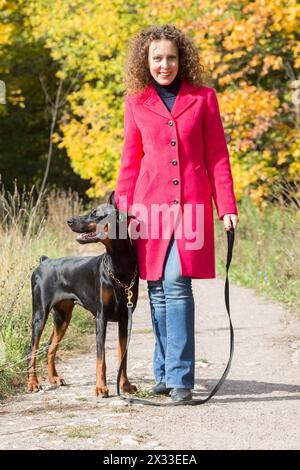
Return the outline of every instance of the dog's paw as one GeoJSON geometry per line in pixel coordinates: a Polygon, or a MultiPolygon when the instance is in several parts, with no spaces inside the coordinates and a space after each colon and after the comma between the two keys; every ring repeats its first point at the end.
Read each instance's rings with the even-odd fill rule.
{"type": "Polygon", "coordinates": [[[96,384],[95,391],[95,395],[97,396],[102,395],[102,398],[108,398],[109,396],[109,391],[107,387],[108,386],[97,386],[96,384]]]}
{"type": "Polygon", "coordinates": [[[52,384],[57,384],[59,386],[65,386],[66,384],[65,380],[62,378],[58,376],[49,376],[48,379],[49,377],[49,382],[52,384]]]}
{"type": "Polygon", "coordinates": [[[37,392],[41,390],[42,388],[40,384],[39,384],[37,379],[33,378],[31,379],[29,379],[27,383],[27,390],[31,392],[37,392]]]}
{"type": "Polygon", "coordinates": [[[122,392],[126,393],[133,394],[136,392],[137,392],[137,387],[129,382],[130,381],[128,381],[123,384],[121,384],[121,388],[122,392]]]}

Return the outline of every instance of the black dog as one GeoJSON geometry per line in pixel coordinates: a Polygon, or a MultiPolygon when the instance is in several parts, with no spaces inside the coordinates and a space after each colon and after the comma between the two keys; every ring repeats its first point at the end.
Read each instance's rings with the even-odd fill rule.
{"type": "MultiPolygon", "coordinates": [[[[54,328],[49,341],[48,356],[48,376],[50,382],[60,385],[64,385],[64,381],[57,373],[55,366],[55,357],[58,346],[66,331],[71,319],[74,304],[78,304],[91,312],[96,319],[96,337],[97,351],[96,374],[96,395],[102,394],[103,397],[108,397],[108,390],[106,380],[105,345],[107,321],[119,322],[119,345],[118,349],[119,365],[126,348],[128,315],[125,288],[131,285],[133,310],[136,306],[138,294],[138,280],[137,263],[134,251],[127,230],[127,219],[134,216],[117,211],[113,192],[108,201],[110,205],[100,210],[93,210],[90,214],[69,219],[67,223],[73,231],[82,234],[77,237],[78,243],[93,243],[102,242],[106,248],[106,253],[99,256],[76,256],[53,259],[42,256],[40,265],[36,268],[32,275],[32,295],[33,303],[32,326],[32,338],[29,358],[28,375],[28,390],[37,392],[40,388],[36,373],[36,356],[38,351],[40,338],[50,311],[53,310],[54,328]],[[120,221],[126,224],[126,238],[118,238],[121,225],[120,221]],[[116,237],[110,237],[110,230],[114,221],[116,229],[116,237]]],[[[120,383],[122,391],[132,393],[136,392],[136,387],[128,381],[125,363],[120,383]]]]}

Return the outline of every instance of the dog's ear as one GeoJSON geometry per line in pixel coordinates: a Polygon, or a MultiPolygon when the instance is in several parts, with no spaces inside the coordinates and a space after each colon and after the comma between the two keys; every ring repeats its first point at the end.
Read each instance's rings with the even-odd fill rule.
{"type": "Polygon", "coordinates": [[[108,199],[108,203],[114,207],[116,210],[117,208],[117,207],[114,194],[115,194],[115,191],[113,191],[110,195],[108,199]]]}

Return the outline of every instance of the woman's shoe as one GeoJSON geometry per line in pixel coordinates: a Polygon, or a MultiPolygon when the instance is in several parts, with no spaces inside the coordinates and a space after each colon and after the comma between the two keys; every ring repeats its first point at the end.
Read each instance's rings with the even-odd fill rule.
{"type": "Polygon", "coordinates": [[[187,401],[192,399],[192,394],[191,389],[183,388],[173,388],[173,389],[170,394],[171,398],[174,402],[187,401]]]}
{"type": "Polygon", "coordinates": [[[166,383],[164,382],[160,382],[150,389],[150,395],[169,395],[169,393],[172,389],[166,387],[166,383]]]}

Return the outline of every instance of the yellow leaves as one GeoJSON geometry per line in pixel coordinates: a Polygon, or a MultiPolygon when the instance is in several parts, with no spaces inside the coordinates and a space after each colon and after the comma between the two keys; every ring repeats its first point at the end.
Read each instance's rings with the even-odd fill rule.
{"type": "Polygon", "coordinates": [[[60,121],[59,133],[55,134],[54,141],[59,148],[65,148],[75,171],[83,177],[91,180],[92,186],[89,195],[99,195],[115,181],[122,147],[123,127],[122,128],[123,112],[121,73],[124,64],[127,41],[141,25],[143,18],[136,13],[144,8],[144,1],[126,4],[123,0],[60,0],[28,0],[25,7],[33,38],[43,42],[58,66],[57,77],[62,78],[68,83],[76,85],[76,91],[70,92],[67,98],[68,107],[60,121]]]}
{"type": "Polygon", "coordinates": [[[251,67],[255,67],[261,63],[261,56],[258,54],[256,54],[252,56],[249,61],[249,64],[251,67]]]}
{"type": "Polygon", "coordinates": [[[300,133],[296,131],[294,134],[293,138],[291,139],[290,152],[293,158],[293,160],[289,166],[289,173],[291,176],[299,178],[300,172],[300,133]]]}
{"type": "Polygon", "coordinates": [[[223,56],[223,60],[227,61],[226,62],[236,59],[238,59],[246,55],[246,51],[244,50],[238,50],[231,53],[226,54],[223,56]]]}
{"type": "Polygon", "coordinates": [[[263,149],[262,155],[265,161],[271,161],[272,157],[271,151],[269,149],[265,149],[264,151],[263,149]]]}
{"type": "MultiPolygon", "coordinates": [[[[220,75],[221,77],[225,74],[224,73],[228,71],[230,66],[227,64],[220,63],[214,70],[212,74],[214,78],[218,78],[220,75]]],[[[221,79],[220,77],[219,82],[222,82],[222,78],[221,79]]]]}
{"type": "Polygon", "coordinates": [[[289,113],[293,113],[286,79],[280,79],[284,66],[282,57],[287,57],[293,70],[300,68],[300,45],[298,39],[299,6],[296,0],[223,0],[211,1],[175,0],[166,3],[159,0],[130,2],[103,0],[29,0],[24,3],[33,41],[42,41],[59,67],[56,76],[67,81],[79,76],[76,90],[68,95],[68,108],[60,122],[60,132],[54,136],[54,141],[59,148],[65,148],[75,171],[83,177],[91,180],[90,196],[98,196],[112,188],[117,175],[123,141],[123,107],[121,73],[123,68],[128,40],[142,26],[154,23],[172,23],[191,35],[200,49],[201,62],[214,78],[212,86],[220,87],[218,94],[222,118],[228,138],[237,198],[249,190],[257,204],[266,195],[274,177],[282,170],[294,175],[299,169],[299,153],[300,143],[293,132],[292,125],[294,117],[289,118],[289,113]],[[126,13],[127,8],[137,12],[126,13]]]}
{"type": "Polygon", "coordinates": [[[93,68],[95,77],[95,69],[101,60],[111,59],[116,49],[122,47],[127,32],[120,27],[120,19],[118,9],[118,2],[109,2],[108,0],[80,1],[43,0],[39,1],[31,0],[26,7],[35,38],[43,38],[46,48],[50,49],[53,59],[61,62],[65,70],[80,70],[84,72],[93,68]]]}
{"type": "Polygon", "coordinates": [[[280,165],[284,164],[286,162],[286,158],[289,154],[290,153],[286,150],[283,150],[279,152],[278,151],[278,155],[277,164],[280,165]]]}
{"type": "Polygon", "coordinates": [[[261,184],[256,188],[252,189],[251,194],[250,192],[250,197],[254,204],[262,209],[268,204],[262,199],[265,197],[270,193],[270,189],[268,188],[267,184],[261,184]]]}
{"type": "Polygon", "coordinates": [[[248,48],[254,46],[256,40],[256,36],[258,25],[256,25],[244,18],[242,20],[234,22],[231,29],[225,37],[223,43],[224,48],[229,51],[239,50],[248,48]]]}
{"type": "Polygon", "coordinates": [[[235,161],[236,169],[234,174],[235,188],[236,192],[239,198],[247,188],[251,188],[250,193],[258,204],[260,202],[260,198],[267,194],[269,185],[278,172],[278,169],[274,166],[275,154],[275,149],[271,146],[260,149],[262,143],[276,122],[276,118],[279,112],[279,101],[275,93],[257,88],[253,85],[248,84],[246,81],[240,81],[240,88],[233,91],[226,89],[219,97],[220,109],[226,134],[230,136],[229,149],[232,161],[235,161]],[[261,187],[261,181],[265,181],[264,188],[256,189],[258,179],[261,187]]]}
{"type": "Polygon", "coordinates": [[[14,32],[15,28],[13,24],[0,24],[0,48],[2,44],[3,45],[7,45],[11,43],[11,38],[14,32]]]}
{"type": "MultiPolygon", "coordinates": [[[[218,84],[221,86],[229,85],[237,79],[243,77],[244,75],[244,71],[242,70],[240,70],[234,73],[230,73],[220,78],[218,78],[218,84]]],[[[218,68],[217,70],[212,72],[212,76],[215,78],[217,78],[218,74],[217,75],[218,68]]]]}
{"type": "Polygon", "coordinates": [[[14,90],[10,90],[10,92],[8,98],[8,102],[9,102],[14,106],[18,106],[21,108],[25,108],[25,99],[23,95],[22,96],[22,92],[20,89],[16,89],[14,90]]]}
{"type": "Polygon", "coordinates": [[[13,35],[16,30],[16,25],[14,25],[12,21],[10,22],[8,21],[9,17],[18,7],[14,2],[4,0],[0,0],[0,52],[1,50],[1,46],[6,46],[11,44],[13,35]]]}
{"type": "Polygon", "coordinates": [[[67,75],[66,71],[60,70],[58,70],[55,75],[56,77],[60,79],[65,80],[67,79],[67,75]]]}
{"type": "Polygon", "coordinates": [[[300,160],[294,162],[292,162],[289,167],[289,174],[294,177],[299,178],[300,170],[300,160]]]}
{"type": "Polygon", "coordinates": [[[294,67],[296,68],[300,68],[300,42],[299,42],[294,45],[291,46],[291,48],[293,55],[295,59],[294,67]]]}
{"type": "Polygon", "coordinates": [[[296,129],[295,97],[296,91],[292,96],[286,76],[286,62],[290,68],[290,74],[297,76],[296,70],[300,69],[300,44],[298,39],[300,6],[298,0],[240,0],[218,0],[214,2],[207,0],[200,3],[192,24],[196,40],[201,49],[201,60],[210,72],[215,86],[220,86],[221,90],[218,94],[222,118],[228,140],[228,145],[232,161],[235,162],[234,179],[238,198],[244,191],[249,190],[257,204],[261,204],[263,198],[267,195],[273,180],[281,172],[295,174],[299,169],[300,142],[294,133],[300,133],[296,129]]]}
{"type": "Polygon", "coordinates": [[[266,55],[263,60],[263,67],[261,73],[262,76],[266,75],[268,73],[269,69],[278,70],[281,68],[283,68],[283,64],[282,57],[280,56],[270,55],[266,55]]]}
{"type": "Polygon", "coordinates": [[[121,108],[116,111],[111,105],[111,97],[106,96],[107,94],[106,90],[94,88],[89,84],[85,84],[78,92],[72,94],[69,98],[72,111],[77,119],[72,119],[66,124],[60,126],[63,133],[63,140],[59,145],[65,147],[71,160],[74,170],[86,179],[91,179],[93,186],[89,191],[89,195],[98,196],[103,195],[106,189],[116,178],[116,171],[118,163],[118,158],[121,153],[122,146],[123,128],[115,128],[115,121],[119,121],[117,113],[123,114],[121,108]]]}
{"type": "Polygon", "coordinates": [[[222,109],[225,114],[228,113],[237,125],[243,126],[244,124],[249,123],[248,127],[243,131],[246,133],[250,132],[252,138],[254,138],[253,131],[253,126],[257,123],[262,132],[263,131],[267,130],[268,126],[272,124],[272,118],[276,117],[279,101],[274,94],[275,93],[262,90],[258,90],[255,86],[242,82],[240,89],[233,91],[225,91],[220,99],[222,109]]]}

